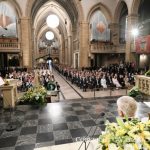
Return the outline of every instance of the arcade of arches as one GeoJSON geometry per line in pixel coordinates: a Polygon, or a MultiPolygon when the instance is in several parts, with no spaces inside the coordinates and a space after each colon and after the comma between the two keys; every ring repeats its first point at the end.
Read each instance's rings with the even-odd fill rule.
{"type": "MultiPolygon", "coordinates": [[[[103,132],[106,126],[105,121],[118,122],[119,126],[113,124],[113,134],[108,133],[108,136],[100,141],[106,141],[100,150],[121,150],[125,149],[140,150],[150,150],[150,135],[147,127],[150,126],[150,94],[150,0],[0,0],[0,150],[84,150],[88,145],[88,150],[97,150],[98,140],[100,135],[108,132],[103,132]],[[138,125],[137,128],[140,132],[127,131],[138,125]],[[147,121],[146,125],[138,122],[142,120],[147,121]],[[119,121],[115,117],[125,118],[119,121]],[[118,136],[114,137],[115,129],[118,136]],[[134,119],[132,123],[129,123],[130,119],[134,119]],[[128,121],[125,116],[131,117],[128,121]],[[109,144],[108,141],[113,141],[113,144],[109,144]],[[120,130],[123,125],[123,132],[120,130]],[[129,129],[124,127],[129,125],[129,129]],[[135,118],[139,119],[136,122],[135,118]]],[[[105,129],[112,129],[111,126],[105,129]]]]}
{"type": "Polygon", "coordinates": [[[140,67],[148,66],[150,63],[149,49],[145,50],[137,51],[136,40],[139,37],[144,37],[150,35],[149,23],[150,25],[149,16],[149,9],[146,7],[150,4],[148,0],[109,0],[101,1],[93,0],[87,3],[87,0],[78,1],[80,0],[63,0],[65,1],[57,0],[25,0],[22,2],[18,0],[9,0],[5,1],[0,1],[0,15],[1,19],[0,24],[0,68],[7,68],[12,66],[16,66],[29,68],[33,68],[37,66],[42,62],[43,62],[50,56],[53,60],[53,62],[69,66],[74,68],[87,67],[106,65],[113,63],[117,63],[121,61],[128,62],[133,62],[140,67]],[[59,19],[59,26],[55,28],[50,28],[46,23],[46,18],[51,14],[55,14],[59,19]],[[45,35],[47,31],[52,31],[54,34],[54,39],[50,40],[46,39],[45,35]],[[139,28],[139,35],[135,37],[131,32],[135,28],[139,28]]]}

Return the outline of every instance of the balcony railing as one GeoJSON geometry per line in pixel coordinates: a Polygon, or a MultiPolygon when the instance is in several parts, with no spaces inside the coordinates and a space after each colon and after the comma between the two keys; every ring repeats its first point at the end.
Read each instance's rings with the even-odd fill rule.
{"type": "Polygon", "coordinates": [[[13,43],[14,42],[10,43],[0,43],[0,52],[20,52],[20,43],[15,43],[17,42],[13,43]]]}
{"type": "Polygon", "coordinates": [[[141,75],[137,75],[136,78],[136,85],[139,89],[139,91],[145,94],[150,96],[150,77],[145,76],[141,75]]]}
{"type": "Polygon", "coordinates": [[[58,56],[59,54],[59,50],[55,50],[53,49],[52,51],[51,49],[49,54],[49,51],[47,50],[46,49],[44,50],[39,51],[39,56],[37,57],[41,57],[48,56],[50,54],[51,57],[52,56],[58,56]]]}
{"type": "Polygon", "coordinates": [[[125,44],[121,44],[118,46],[114,45],[110,43],[104,43],[99,42],[95,43],[90,43],[90,47],[91,53],[124,53],[125,51],[125,44]]]}
{"type": "Polygon", "coordinates": [[[18,40],[18,38],[14,37],[9,38],[5,37],[5,38],[0,37],[0,52],[20,52],[20,44],[18,40]]]}

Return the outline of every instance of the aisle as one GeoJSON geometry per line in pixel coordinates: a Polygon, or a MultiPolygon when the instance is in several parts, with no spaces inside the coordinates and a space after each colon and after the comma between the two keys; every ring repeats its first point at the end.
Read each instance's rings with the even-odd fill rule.
{"type": "Polygon", "coordinates": [[[53,73],[55,77],[55,80],[59,83],[61,92],[60,94],[61,98],[60,96],[60,100],[62,100],[61,96],[62,98],[63,96],[63,98],[68,100],[71,99],[81,99],[82,97],[75,91],[74,90],[60,75],[54,70],[53,69],[53,73]]]}
{"type": "Polygon", "coordinates": [[[58,81],[58,83],[59,83],[61,87],[62,95],[64,95],[64,99],[85,99],[83,98],[89,99],[93,99],[103,97],[116,96],[114,97],[118,96],[127,95],[127,91],[126,89],[122,89],[110,91],[108,88],[107,90],[93,91],[87,90],[87,92],[83,92],[82,89],[81,89],[75,85],[71,84],[71,82],[67,80],[65,80],[65,79],[62,75],[58,74],[58,72],[53,69],[53,73],[55,77],[56,81],[58,81]]]}

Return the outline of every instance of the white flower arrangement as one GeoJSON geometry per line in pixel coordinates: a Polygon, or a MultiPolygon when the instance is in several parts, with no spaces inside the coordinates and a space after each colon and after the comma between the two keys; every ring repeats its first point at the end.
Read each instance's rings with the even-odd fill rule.
{"type": "Polygon", "coordinates": [[[130,121],[126,120],[126,122],[122,122],[124,121],[120,119],[117,119],[117,123],[111,123],[107,122],[105,131],[99,138],[99,145],[97,148],[97,150],[150,150],[150,120],[148,120],[144,122],[142,122],[137,119],[133,119],[130,121]]]}

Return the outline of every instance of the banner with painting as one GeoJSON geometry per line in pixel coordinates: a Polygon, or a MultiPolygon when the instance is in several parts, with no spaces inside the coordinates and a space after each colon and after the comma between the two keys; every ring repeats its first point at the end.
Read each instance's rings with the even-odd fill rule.
{"type": "Polygon", "coordinates": [[[17,17],[15,9],[9,2],[10,1],[1,1],[0,4],[0,36],[3,37],[17,37],[17,30],[16,32],[17,27],[16,25],[17,17]]]}
{"type": "Polygon", "coordinates": [[[135,45],[136,53],[143,54],[150,53],[150,35],[146,35],[148,36],[139,37],[135,39],[135,45]]]}
{"type": "Polygon", "coordinates": [[[108,27],[108,22],[105,17],[103,13],[99,10],[98,10],[96,11],[92,14],[92,15],[90,19],[90,24],[91,38],[90,36],[91,41],[101,41],[105,42],[110,41],[110,29],[108,27]]]}

